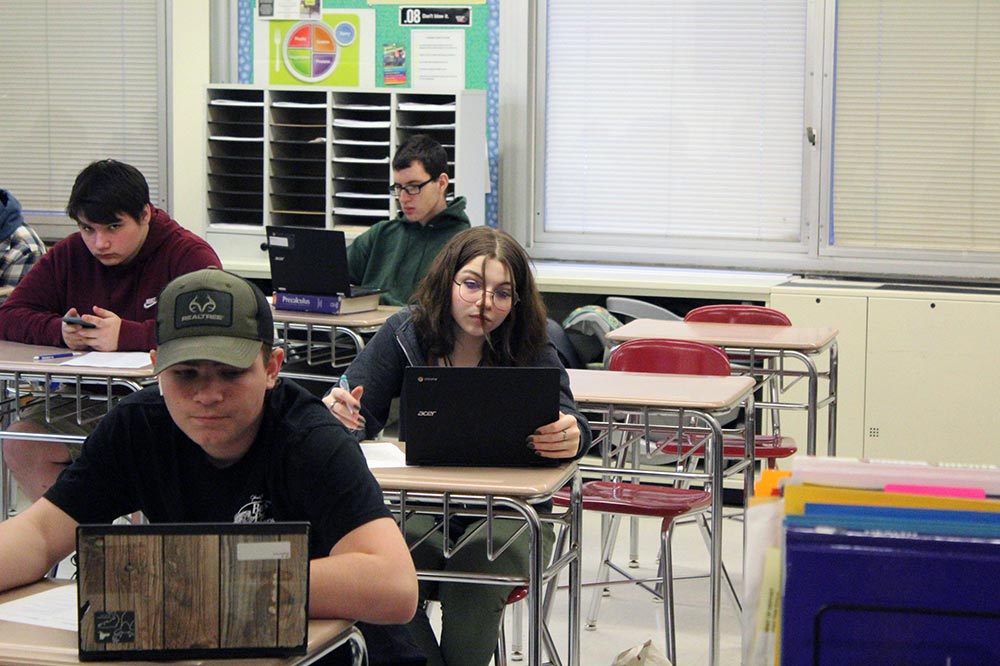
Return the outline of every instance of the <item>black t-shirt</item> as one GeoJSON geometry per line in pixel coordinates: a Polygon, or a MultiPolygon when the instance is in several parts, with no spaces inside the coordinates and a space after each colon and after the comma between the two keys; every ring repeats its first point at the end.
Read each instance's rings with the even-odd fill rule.
{"type": "Polygon", "coordinates": [[[214,466],[204,452],[174,424],[155,385],[122,400],[85,441],[80,457],[67,468],[44,496],[81,524],[107,522],[140,509],[151,522],[249,522],[303,520],[311,522],[310,557],[326,557],[337,541],[352,530],[372,520],[391,515],[384,504],[381,490],[369,470],[357,442],[316,397],[284,378],[266,395],[263,421],[255,442],[240,461],[222,470],[214,466]]]}

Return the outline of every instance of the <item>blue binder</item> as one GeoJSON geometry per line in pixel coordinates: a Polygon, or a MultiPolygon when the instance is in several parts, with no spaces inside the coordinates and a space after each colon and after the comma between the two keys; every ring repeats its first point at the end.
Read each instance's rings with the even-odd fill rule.
{"type": "Polygon", "coordinates": [[[785,559],[785,585],[782,611],[781,662],[787,665],[841,666],[845,664],[886,665],[890,664],[972,666],[1000,663],[1000,540],[959,537],[931,537],[909,534],[790,526],[786,528],[785,559]]]}

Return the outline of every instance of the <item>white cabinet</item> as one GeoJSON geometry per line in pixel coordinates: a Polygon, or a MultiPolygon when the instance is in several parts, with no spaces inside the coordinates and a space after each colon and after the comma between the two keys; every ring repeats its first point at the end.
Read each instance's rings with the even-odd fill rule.
{"type": "MultiPolygon", "coordinates": [[[[866,298],[860,296],[811,290],[807,294],[803,288],[777,287],[772,291],[769,306],[785,313],[795,325],[820,327],[831,326],[838,328],[838,364],[837,449],[838,455],[857,457],[862,455],[864,442],[862,433],[865,403],[866,298]]],[[[806,438],[806,412],[783,411],[780,416],[783,433],[795,438],[802,449],[806,438]]],[[[817,452],[824,453],[828,435],[828,419],[825,410],[819,410],[817,427],[817,452]]],[[[792,388],[785,399],[794,402],[805,402],[806,386],[801,381],[799,386],[792,388]]],[[[828,370],[825,354],[819,361],[821,371],[828,370]]]]}
{"type": "MultiPolygon", "coordinates": [[[[836,326],[839,330],[839,374],[838,455],[921,461],[938,461],[975,464],[996,464],[1000,461],[996,441],[1000,426],[1000,348],[995,331],[1000,330],[1000,290],[825,281],[797,281],[773,288],[770,305],[787,313],[794,324],[836,326]]],[[[802,440],[805,428],[796,415],[782,414],[783,431],[802,440]]],[[[826,435],[822,418],[819,441],[826,435]]]]}
{"type": "Polygon", "coordinates": [[[467,213],[474,224],[484,223],[487,182],[486,149],[486,104],[484,91],[460,91],[455,93],[318,88],[281,88],[231,85],[207,88],[207,238],[219,254],[225,267],[251,277],[267,277],[266,253],[262,248],[265,225],[296,226],[342,229],[351,239],[376,222],[396,215],[398,202],[387,193],[392,181],[391,158],[400,144],[414,134],[428,134],[443,144],[449,156],[450,195],[467,197],[467,213]]]}

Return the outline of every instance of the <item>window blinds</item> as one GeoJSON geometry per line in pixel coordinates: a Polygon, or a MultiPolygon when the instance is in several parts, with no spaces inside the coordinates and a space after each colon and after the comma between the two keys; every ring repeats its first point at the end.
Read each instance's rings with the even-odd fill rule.
{"type": "Polygon", "coordinates": [[[605,235],[614,242],[670,243],[670,239],[799,242],[802,234],[803,134],[806,4],[799,0],[707,2],[700,0],[622,0],[612,3],[548,0],[544,178],[544,211],[535,238],[554,233],[605,235]]]}
{"type": "Polygon", "coordinates": [[[834,248],[939,252],[1000,252],[1000,3],[969,0],[938,1],[840,0],[838,6],[832,210],[834,248]]]}
{"type": "Polygon", "coordinates": [[[71,227],[63,212],[76,174],[92,160],[113,157],[133,164],[148,178],[153,203],[160,203],[161,153],[164,119],[163,47],[157,36],[163,8],[160,2],[127,2],[123,0],[40,0],[33,2],[5,2],[0,5],[0,153],[0,186],[16,194],[30,221],[46,239],[64,235],[71,227]]]}

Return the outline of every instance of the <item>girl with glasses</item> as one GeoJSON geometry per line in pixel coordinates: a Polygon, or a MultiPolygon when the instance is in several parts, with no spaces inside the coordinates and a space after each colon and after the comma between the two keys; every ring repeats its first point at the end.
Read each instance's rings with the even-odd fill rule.
{"type": "MultiPolygon", "coordinates": [[[[361,438],[371,439],[377,436],[388,419],[390,402],[400,394],[405,367],[427,365],[462,366],[561,366],[557,353],[546,336],[546,311],[532,274],[528,254],[508,233],[483,226],[466,230],[453,237],[438,255],[414,294],[410,307],[389,318],[349,367],[345,378],[353,389],[335,388],[322,399],[334,415],[361,438]]],[[[432,666],[485,666],[492,658],[504,605],[512,587],[421,581],[421,606],[429,599],[441,600],[442,624],[440,641],[435,637],[425,612],[419,609],[409,626],[432,666]]],[[[442,554],[441,533],[420,544],[412,553],[418,570],[475,571],[497,575],[524,576],[529,566],[528,539],[526,535],[491,563],[486,556],[486,529],[473,535],[473,542],[447,560],[442,554]]],[[[591,434],[585,418],[577,410],[570,391],[568,376],[562,371],[560,413],[557,421],[539,428],[526,445],[545,458],[572,459],[580,457],[590,446],[591,434]]],[[[521,526],[521,521],[498,520],[493,529],[493,543],[502,544],[521,526]]],[[[479,520],[472,517],[451,525],[448,537],[453,544],[479,520]]],[[[423,534],[435,517],[420,516],[407,519],[408,532],[423,534]]],[[[543,537],[546,559],[552,551],[553,533],[549,526],[543,537]]]]}

